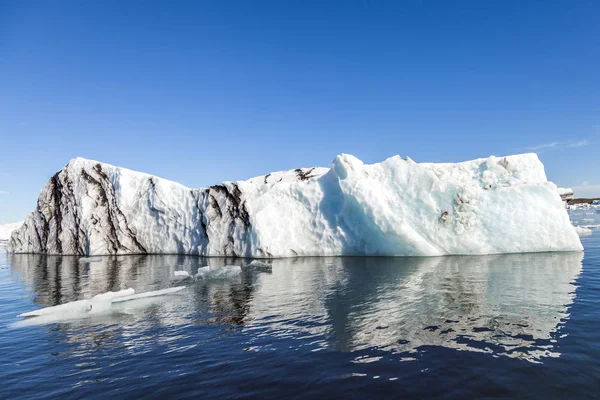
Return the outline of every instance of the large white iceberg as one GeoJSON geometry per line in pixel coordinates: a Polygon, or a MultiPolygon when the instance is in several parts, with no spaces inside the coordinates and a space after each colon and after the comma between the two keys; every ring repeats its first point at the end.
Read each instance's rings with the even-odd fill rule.
{"type": "Polygon", "coordinates": [[[331,168],[306,168],[274,173],[244,181],[229,182],[203,189],[191,189],[177,183],[146,174],[80,158],[71,161],[53,177],[41,192],[36,209],[12,236],[9,243],[9,252],[89,255],[150,253],[179,253],[212,256],[280,257],[353,255],[404,256],[425,256],[583,250],[581,242],[570,221],[556,186],[547,180],[543,165],[535,154],[495,157],[452,164],[419,163],[396,156],[379,163],[368,165],[351,155],[341,154],[333,160],[331,168]]]}

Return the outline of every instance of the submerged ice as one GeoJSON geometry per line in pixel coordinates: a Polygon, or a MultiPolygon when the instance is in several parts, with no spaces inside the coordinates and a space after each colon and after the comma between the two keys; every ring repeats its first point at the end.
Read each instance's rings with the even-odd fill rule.
{"type": "Polygon", "coordinates": [[[18,322],[15,327],[27,325],[34,325],[50,323],[54,323],[89,317],[93,315],[99,315],[108,314],[114,311],[115,305],[136,300],[147,299],[173,294],[185,289],[185,285],[176,287],[159,290],[140,293],[136,294],[134,289],[130,288],[114,292],[112,291],[98,294],[89,299],[79,300],[40,309],[20,314],[17,316],[25,319],[18,322]]]}
{"type": "Polygon", "coordinates": [[[547,180],[542,163],[535,154],[495,157],[452,164],[417,163],[408,158],[392,157],[380,163],[368,165],[353,156],[344,154],[333,159],[331,168],[306,168],[274,173],[244,181],[229,182],[203,189],[192,189],[161,178],[80,158],[74,159],[52,178],[40,194],[37,207],[10,239],[9,252],[20,253],[74,254],[85,256],[111,254],[170,253],[212,256],[242,256],[258,258],[343,255],[430,256],[457,254],[484,254],[582,250],[579,236],[571,224],[556,186],[547,180]]]}

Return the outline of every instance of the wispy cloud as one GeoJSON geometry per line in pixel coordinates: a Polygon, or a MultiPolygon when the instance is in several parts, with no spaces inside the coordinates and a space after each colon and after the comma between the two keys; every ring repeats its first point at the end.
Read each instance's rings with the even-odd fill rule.
{"type": "Polygon", "coordinates": [[[7,191],[0,191],[0,195],[6,195],[10,193],[7,191]]]}
{"type": "Polygon", "coordinates": [[[573,148],[582,147],[586,146],[590,144],[589,140],[585,139],[585,140],[574,141],[562,142],[553,142],[524,148],[527,150],[534,151],[540,151],[551,150],[561,148],[573,148]]]}
{"type": "Polygon", "coordinates": [[[590,143],[590,141],[586,139],[587,140],[581,140],[576,142],[572,142],[567,144],[567,147],[581,147],[588,146],[590,143]]]}

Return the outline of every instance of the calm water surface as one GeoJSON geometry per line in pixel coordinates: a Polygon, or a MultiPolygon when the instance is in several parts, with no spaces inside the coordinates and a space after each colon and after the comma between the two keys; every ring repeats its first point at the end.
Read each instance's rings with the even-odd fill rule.
{"type": "Polygon", "coordinates": [[[180,256],[139,256],[103,257],[81,262],[75,257],[0,254],[0,346],[2,379],[0,398],[291,398],[371,398],[376,397],[431,398],[598,398],[600,394],[600,231],[583,238],[585,253],[556,253],[469,257],[409,258],[310,258],[272,261],[272,272],[245,272],[234,278],[202,280],[176,280],[174,270],[194,271],[205,265],[243,264],[243,260],[208,259],[180,256]],[[103,292],[131,288],[139,292],[179,285],[188,287],[176,295],[125,303],[107,313],[60,321],[39,323],[17,317],[20,313],[90,297],[103,292]]]}

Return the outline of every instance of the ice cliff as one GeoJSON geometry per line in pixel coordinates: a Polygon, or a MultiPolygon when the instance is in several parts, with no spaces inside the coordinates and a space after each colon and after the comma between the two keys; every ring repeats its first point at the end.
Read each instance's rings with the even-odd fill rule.
{"type": "Polygon", "coordinates": [[[351,155],[341,154],[333,160],[331,168],[305,168],[269,174],[244,181],[228,182],[203,189],[191,189],[177,183],[127,169],[80,158],[73,159],[61,171],[54,175],[40,193],[36,210],[27,217],[22,227],[13,233],[9,242],[9,252],[89,255],[151,253],[180,253],[213,256],[281,257],[350,255],[431,256],[454,254],[482,254],[581,250],[582,246],[555,185],[547,180],[542,163],[535,154],[495,157],[452,164],[419,163],[396,156],[379,163],[368,165],[351,155]]]}

